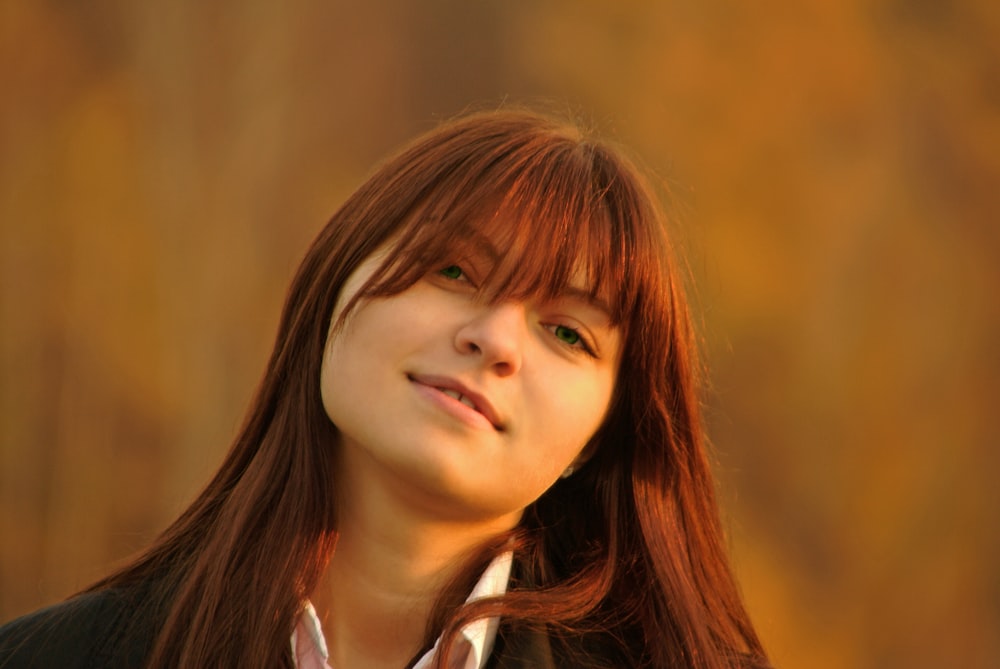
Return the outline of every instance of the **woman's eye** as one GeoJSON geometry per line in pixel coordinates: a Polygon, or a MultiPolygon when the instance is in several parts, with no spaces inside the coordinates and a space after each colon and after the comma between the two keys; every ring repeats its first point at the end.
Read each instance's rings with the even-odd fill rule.
{"type": "Polygon", "coordinates": [[[556,337],[561,341],[569,345],[574,346],[581,342],[581,337],[578,331],[563,325],[556,325],[553,331],[556,337]]]}
{"type": "Polygon", "coordinates": [[[440,274],[445,277],[449,279],[456,280],[461,278],[465,275],[463,271],[459,266],[455,265],[451,265],[440,270],[440,274]]]}
{"type": "Polygon", "coordinates": [[[432,275],[428,277],[434,279],[442,287],[452,291],[473,292],[478,289],[478,284],[475,278],[475,271],[471,274],[458,265],[449,265],[434,271],[432,275]]]}
{"type": "Polygon", "coordinates": [[[558,341],[568,347],[574,352],[585,354],[591,357],[598,357],[594,348],[584,335],[581,334],[579,330],[565,325],[547,325],[546,327],[555,337],[558,341]]]}
{"type": "Polygon", "coordinates": [[[579,331],[566,325],[549,325],[549,329],[556,338],[575,352],[584,354],[594,358],[598,357],[594,348],[579,331]]]}

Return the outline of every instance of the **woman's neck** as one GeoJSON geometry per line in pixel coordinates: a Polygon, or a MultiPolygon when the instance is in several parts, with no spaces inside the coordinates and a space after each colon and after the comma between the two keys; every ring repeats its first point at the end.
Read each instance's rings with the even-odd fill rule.
{"type": "Polygon", "coordinates": [[[320,588],[312,597],[322,621],[330,653],[330,665],[339,669],[354,667],[402,667],[419,651],[423,643],[428,620],[442,588],[449,583],[478,548],[513,527],[518,518],[502,518],[478,522],[436,518],[375,481],[356,481],[340,490],[342,500],[338,517],[338,542],[320,588]],[[364,494],[353,494],[349,488],[366,490],[364,494]]]}

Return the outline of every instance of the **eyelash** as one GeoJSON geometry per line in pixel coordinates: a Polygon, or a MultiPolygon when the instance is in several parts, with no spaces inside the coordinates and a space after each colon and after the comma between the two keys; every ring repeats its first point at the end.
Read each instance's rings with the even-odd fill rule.
{"type": "MultiPolygon", "coordinates": [[[[584,335],[576,328],[561,324],[545,324],[545,328],[552,334],[559,343],[574,352],[578,352],[593,357],[598,357],[584,335]],[[577,339],[571,343],[567,341],[559,335],[560,332],[569,333],[577,339]]],[[[464,271],[459,265],[450,265],[438,270],[438,274],[451,281],[471,281],[464,271]]]]}
{"type": "Polygon", "coordinates": [[[558,324],[552,324],[545,326],[553,335],[559,343],[567,347],[572,351],[587,355],[590,357],[597,357],[593,349],[581,332],[577,329],[566,325],[558,324]],[[571,343],[566,341],[558,335],[559,330],[563,330],[571,333],[577,338],[575,342],[571,343]]]}
{"type": "Polygon", "coordinates": [[[453,280],[458,280],[462,278],[468,281],[469,280],[462,268],[457,265],[450,265],[439,270],[438,273],[446,278],[453,280]],[[460,274],[456,276],[450,276],[448,273],[456,270],[460,274]]]}

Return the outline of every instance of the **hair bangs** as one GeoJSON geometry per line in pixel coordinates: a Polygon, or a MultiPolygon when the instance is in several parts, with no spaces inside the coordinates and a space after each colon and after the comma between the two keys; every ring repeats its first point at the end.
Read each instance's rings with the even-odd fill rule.
{"type": "Polygon", "coordinates": [[[626,325],[647,279],[660,275],[648,265],[657,262],[637,240],[643,236],[638,230],[649,225],[637,219],[650,215],[650,206],[642,201],[643,189],[630,185],[631,176],[612,163],[600,148],[569,138],[547,136],[535,146],[529,145],[483,163],[478,171],[455,169],[443,176],[412,209],[398,230],[383,263],[364,292],[368,296],[398,294],[429,273],[476,258],[486,258],[488,270],[477,285],[483,301],[535,298],[552,301],[569,292],[582,293],[605,308],[614,326],[626,325]],[[645,271],[635,271],[634,263],[645,255],[645,271]]]}

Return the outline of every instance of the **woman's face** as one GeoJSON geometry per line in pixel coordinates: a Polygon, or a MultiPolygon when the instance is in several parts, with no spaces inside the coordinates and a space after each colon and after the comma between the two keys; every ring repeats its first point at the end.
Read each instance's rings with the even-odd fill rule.
{"type": "MultiPolygon", "coordinates": [[[[525,300],[489,304],[477,299],[475,289],[491,266],[485,258],[432,272],[402,293],[360,301],[341,329],[329,336],[321,376],[322,403],[342,437],[340,472],[348,494],[396,494],[410,509],[419,509],[451,519],[492,519],[515,525],[525,507],[539,497],[572,464],[578,464],[582,449],[603,421],[611,399],[620,353],[619,331],[610,325],[606,308],[588,299],[584,284],[553,301],[525,300]]],[[[344,286],[334,312],[334,321],[384,259],[377,253],[360,265],[344,286]]]]}

